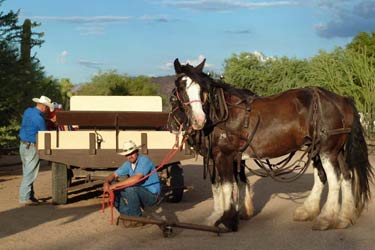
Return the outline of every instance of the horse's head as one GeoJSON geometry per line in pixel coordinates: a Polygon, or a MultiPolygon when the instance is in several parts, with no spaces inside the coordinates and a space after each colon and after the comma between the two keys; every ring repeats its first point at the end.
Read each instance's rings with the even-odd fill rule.
{"type": "Polygon", "coordinates": [[[206,115],[203,107],[206,101],[209,92],[210,84],[208,80],[210,77],[203,73],[203,69],[205,62],[205,58],[198,66],[194,67],[188,64],[184,65],[181,65],[177,58],[174,62],[175,71],[177,75],[177,78],[175,82],[176,87],[175,92],[175,96],[182,106],[184,111],[194,130],[201,130],[205,126],[206,120],[206,115]]]}

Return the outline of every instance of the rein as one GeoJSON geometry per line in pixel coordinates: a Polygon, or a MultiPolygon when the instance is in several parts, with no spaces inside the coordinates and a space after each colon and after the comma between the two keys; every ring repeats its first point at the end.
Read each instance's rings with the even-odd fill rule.
{"type": "Polygon", "coordinates": [[[115,196],[114,191],[126,188],[133,186],[146,179],[150,176],[155,173],[160,169],[175,156],[177,152],[182,150],[182,148],[188,137],[188,133],[187,133],[183,136],[180,146],[179,143],[178,135],[176,135],[176,140],[170,151],[169,151],[158,166],[158,167],[145,176],[144,176],[139,180],[135,183],[121,186],[115,188],[108,191],[103,191],[102,200],[102,213],[104,213],[106,203],[108,208],[110,208],[111,212],[111,222],[109,223],[113,224],[114,218],[114,200],[115,196]],[[108,194],[107,203],[105,200],[106,194],[108,194]]]}

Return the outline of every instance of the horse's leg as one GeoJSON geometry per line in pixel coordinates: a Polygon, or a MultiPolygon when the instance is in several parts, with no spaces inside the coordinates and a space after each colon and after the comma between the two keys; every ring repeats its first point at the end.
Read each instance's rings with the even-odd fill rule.
{"type": "Polygon", "coordinates": [[[314,221],[312,229],[317,230],[325,230],[334,227],[337,221],[340,208],[339,200],[340,184],[341,180],[338,175],[339,165],[337,157],[337,154],[333,154],[329,155],[323,155],[321,158],[323,167],[325,171],[327,177],[328,185],[328,193],[327,200],[320,214],[314,221]]]}
{"type": "Polygon", "coordinates": [[[303,204],[296,209],[292,218],[296,221],[304,221],[311,220],[315,219],[318,215],[320,211],[320,205],[321,195],[324,187],[325,181],[325,175],[323,167],[319,157],[314,158],[314,167],[313,171],[314,177],[314,182],[313,187],[308,196],[305,200],[303,204]]]}
{"type": "Polygon", "coordinates": [[[224,212],[219,220],[215,224],[215,226],[222,224],[228,229],[232,231],[237,231],[238,227],[239,220],[238,211],[238,189],[233,186],[238,184],[235,181],[233,174],[233,156],[219,152],[216,159],[219,174],[221,178],[222,187],[223,207],[224,212]]]}
{"type": "Polygon", "coordinates": [[[223,214],[224,210],[223,197],[222,186],[220,181],[215,180],[215,183],[212,184],[213,202],[213,210],[211,214],[207,219],[206,225],[214,226],[219,219],[220,219],[223,214]]]}
{"type": "Polygon", "coordinates": [[[240,167],[238,186],[239,186],[239,196],[240,198],[239,203],[240,219],[247,220],[251,218],[251,217],[254,213],[254,208],[252,200],[253,193],[252,192],[250,182],[250,177],[246,177],[245,170],[245,163],[246,162],[242,161],[240,167]]]}
{"type": "Polygon", "coordinates": [[[338,156],[340,167],[342,171],[341,178],[342,180],[341,185],[342,203],[336,227],[341,229],[346,228],[351,225],[355,223],[357,216],[356,212],[355,201],[352,189],[352,177],[353,179],[352,173],[350,173],[342,152],[338,156]]]}

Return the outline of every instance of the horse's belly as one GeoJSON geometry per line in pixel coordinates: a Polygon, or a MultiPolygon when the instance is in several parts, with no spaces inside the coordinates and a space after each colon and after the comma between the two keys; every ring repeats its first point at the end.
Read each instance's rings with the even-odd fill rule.
{"type": "Polygon", "coordinates": [[[293,152],[299,149],[303,146],[303,142],[300,138],[296,138],[293,136],[284,135],[280,137],[267,138],[267,136],[259,137],[254,139],[252,143],[252,147],[248,147],[247,152],[251,157],[258,158],[273,158],[277,157],[282,156],[291,152],[293,152]]]}

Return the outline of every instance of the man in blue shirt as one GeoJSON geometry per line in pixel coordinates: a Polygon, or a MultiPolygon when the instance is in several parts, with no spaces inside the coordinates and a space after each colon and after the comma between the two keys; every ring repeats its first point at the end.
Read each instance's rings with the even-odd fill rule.
{"type": "MultiPolygon", "coordinates": [[[[161,190],[159,178],[157,172],[142,180],[141,179],[151,173],[155,168],[153,162],[146,156],[140,154],[138,149],[142,146],[138,146],[132,141],[125,141],[123,148],[124,152],[118,153],[121,155],[125,155],[128,161],[124,163],[113,173],[107,177],[103,187],[104,191],[112,190],[122,186],[129,186],[123,189],[115,190],[115,198],[114,205],[120,214],[141,217],[142,213],[141,207],[150,206],[157,202],[161,190]],[[125,177],[129,177],[117,182],[115,181],[120,177],[125,177]]],[[[129,225],[123,224],[126,226],[136,226],[135,223],[128,222],[129,225]]]]}
{"type": "Polygon", "coordinates": [[[23,115],[19,136],[21,141],[19,149],[23,170],[23,176],[19,191],[19,201],[21,205],[37,205],[39,201],[35,198],[34,193],[33,184],[37,176],[39,170],[40,162],[37,150],[35,146],[38,131],[46,130],[46,123],[43,114],[49,109],[53,112],[53,105],[48,97],[44,96],[31,99],[36,103],[36,107],[30,107],[26,109],[23,115]]]}

